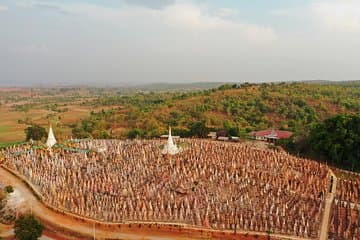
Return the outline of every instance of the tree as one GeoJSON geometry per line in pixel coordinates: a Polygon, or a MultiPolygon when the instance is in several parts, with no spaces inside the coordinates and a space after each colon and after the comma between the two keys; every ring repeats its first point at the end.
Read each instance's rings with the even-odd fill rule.
{"type": "Polygon", "coordinates": [[[232,122],[231,122],[227,120],[225,120],[223,124],[223,126],[228,136],[239,136],[240,134],[240,130],[238,126],[232,122]]]}
{"type": "Polygon", "coordinates": [[[11,185],[7,185],[9,186],[6,186],[4,190],[8,193],[10,193],[14,192],[14,190],[12,186],[11,185]]]}
{"type": "Polygon", "coordinates": [[[324,122],[317,124],[311,129],[309,139],[312,153],[318,157],[328,160],[330,164],[356,171],[360,171],[360,115],[340,114],[325,120],[324,122]]]}
{"type": "Polygon", "coordinates": [[[24,130],[26,135],[26,141],[30,140],[30,139],[38,141],[39,140],[41,140],[46,137],[47,133],[45,129],[45,128],[42,127],[37,125],[32,125],[24,130]]]}
{"type": "Polygon", "coordinates": [[[219,85],[218,89],[221,90],[236,89],[238,87],[237,84],[225,84],[220,86],[219,85]]]}
{"type": "Polygon", "coordinates": [[[101,132],[100,130],[99,137],[101,139],[109,139],[110,137],[110,135],[107,131],[103,130],[101,132]]]}
{"type": "Polygon", "coordinates": [[[42,234],[43,228],[44,228],[42,224],[37,221],[33,215],[28,214],[26,215],[21,215],[15,222],[14,230],[16,239],[23,240],[35,240],[39,238],[42,234]]]}
{"type": "Polygon", "coordinates": [[[86,132],[83,128],[80,127],[76,127],[72,129],[72,133],[75,138],[80,138],[78,139],[85,138],[89,138],[91,136],[90,133],[86,132]]]}
{"type": "Polygon", "coordinates": [[[192,136],[200,137],[203,138],[207,136],[209,132],[209,130],[206,126],[206,124],[205,120],[200,121],[196,122],[190,124],[189,127],[191,137],[192,136]]]}
{"type": "Polygon", "coordinates": [[[137,128],[130,130],[128,134],[128,136],[131,140],[132,139],[139,137],[142,137],[144,134],[142,130],[137,128]]]}

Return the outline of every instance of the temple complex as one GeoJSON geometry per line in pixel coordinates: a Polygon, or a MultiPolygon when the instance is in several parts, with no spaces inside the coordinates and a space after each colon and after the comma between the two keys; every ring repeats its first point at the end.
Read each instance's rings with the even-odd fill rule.
{"type": "Polygon", "coordinates": [[[75,140],[69,143],[67,148],[53,147],[52,152],[27,145],[10,147],[3,153],[5,157],[3,164],[26,178],[43,196],[44,201],[62,211],[105,222],[118,223],[129,221],[181,223],[196,227],[208,229],[229,230],[241,229],[246,231],[265,232],[312,238],[318,238],[324,204],[324,196],[328,188],[328,167],[317,162],[297,157],[275,150],[255,148],[245,143],[234,143],[195,139],[180,139],[178,144],[187,144],[186,148],[180,153],[171,136],[170,130],[167,141],[157,140],[75,140]],[[172,163],[165,157],[170,154],[172,163]],[[93,149],[106,149],[106,151],[97,151],[93,149]]]}

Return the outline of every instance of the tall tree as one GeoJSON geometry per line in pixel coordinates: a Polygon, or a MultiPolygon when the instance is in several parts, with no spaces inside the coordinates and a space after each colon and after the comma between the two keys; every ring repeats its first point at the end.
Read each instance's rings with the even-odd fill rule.
{"type": "Polygon", "coordinates": [[[137,128],[133,129],[128,132],[128,138],[133,139],[138,137],[142,137],[143,135],[143,131],[141,129],[137,128]]]}
{"type": "Polygon", "coordinates": [[[209,132],[209,128],[206,127],[206,123],[205,120],[201,120],[203,121],[194,122],[189,124],[190,135],[193,136],[199,137],[203,138],[207,136],[209,132]]]}
{"type": "Polygon", "coordinates": [[[26,135],[26,141],[30,140],[30,139],[38,141],[39,140],[41,140],[46,137],[47,133],[45,129],[45,128],[42,127],[37,125],[32,125],[24,130],[26,135]]]}

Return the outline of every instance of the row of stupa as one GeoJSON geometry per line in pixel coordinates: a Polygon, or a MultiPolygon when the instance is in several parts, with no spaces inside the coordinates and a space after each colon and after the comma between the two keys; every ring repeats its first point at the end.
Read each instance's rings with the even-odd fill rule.
{"type": "MultiPolygon", "coordinates": [[[[169,131],[167,143],[165,144],[163,149],[162,152],[163,155],[174,155],[180,152],[180,150],[174,142],[172,136],[171,132],[171,128],[169,128],[169,131]]],[[[56,143],[57,142],[52,129],[51,125],[50,124],[48,136],[46,143],[46,147],[47,146],[50,151],[51,149],[56,143]]]]}

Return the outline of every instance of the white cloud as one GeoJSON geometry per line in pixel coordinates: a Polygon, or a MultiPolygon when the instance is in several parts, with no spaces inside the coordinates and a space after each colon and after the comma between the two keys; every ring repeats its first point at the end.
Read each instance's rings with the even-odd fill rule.
{"type": "Polygon", "coordinates": [[[233,17],[237,15],[238,15],[239,11],[235,9],[227,8],[221,8],[216,11],[216,15],[220,17],[233,17]]]}
{"type": "Polygon", "coordinates": [[[3,11],[7,11],[8,9],[8,7],[3,5],[0,5],[0,12],[3,11]]]}
{"type": "Polygon", "coordinates": [[[150,0],[152,1],[146,0],[125,0],[126,3],[130,5],[134,5],[143,6],[145,7],[158,9],[171,5],[175,3],[175,0],[150,0]]]}
{"type": "Polygon", "coordinates": [[[356,32],[360,31],[360,1],[356,0],[321,0],[313,3],[311,7],[311,11],[316,19],[322,24],[326,27],[331,30],[351,32],[356,32]]]}
{"type": "Polygon", "coordinates": [[[273,16],[282,17],[300,17],[302,18],[307,17],[308,12],[309,14],[309,10],[308,6],[304,7],[305,6],[299,6],[295,7],[282,9],[274,9],[269,11],[269,14],[273,16]]]}
{"type": "Polygon", "coordinates": [[[304,27],[314,27],[321,31],[324,30],[330,32],[360,32],[360,1],[356,0],[314,0],[311,4],[304,6],[299,6],[291,8],[283,9],[278,9],[268,12],[273,16],[290,18],[291,19],[297,19],[306,20],[308,24],[312,24],[304,27]]]}
{"type": "Polygon", "coordinates": [[[216,35],[222,35],[227,38],[235,38],[252,41],[261,42],[266,42],[275,40],[277,37],[274,31],[270,27],[266,27],[254,24],[251,24],[237,20],[229,19],[227,17],[236,12],[233,12],[222,10],[222,16],[217,14],[213,15],[206,8],[202,8],[195,5],[181,5],[177,4],[169,7],[162,12],[162,17],[167,23],[171,24],[175,27],[184,28],[200,32],[213,33],[216,35]]]}
{"type": "Polygon", "coordinates": [[[151,26],[153,28],[163,28],[166,32],[170,26],[172,31],[194,31],[218,34],[229,34],[229,37],[237,37],[249,41],[264,42],[276,40],[276,35],[270,27],[265,27],[254,24],[251,24],[232,19],[227,18],[235,15],[237,12],[231,9],[220,9],[213,14],[206,7],[194,4],[181,4],[177,3],[165,5],[161,9],[157,8],[146,8],[142,6],[132,5],[125,5],[120,8],[113,8],[101,6],[93,4],[80,4],[48,3],[45,5],[40,1],[27,1],[25,2],[20,2],[21,6],[32,7],[45,7],[49,10],[54,10],[59,12],[90,17],[98,21],[105,21],[112,24],[120,25],[125,23],[130,26],[134,25],[138,26],[143,25],[151,26]]]}

